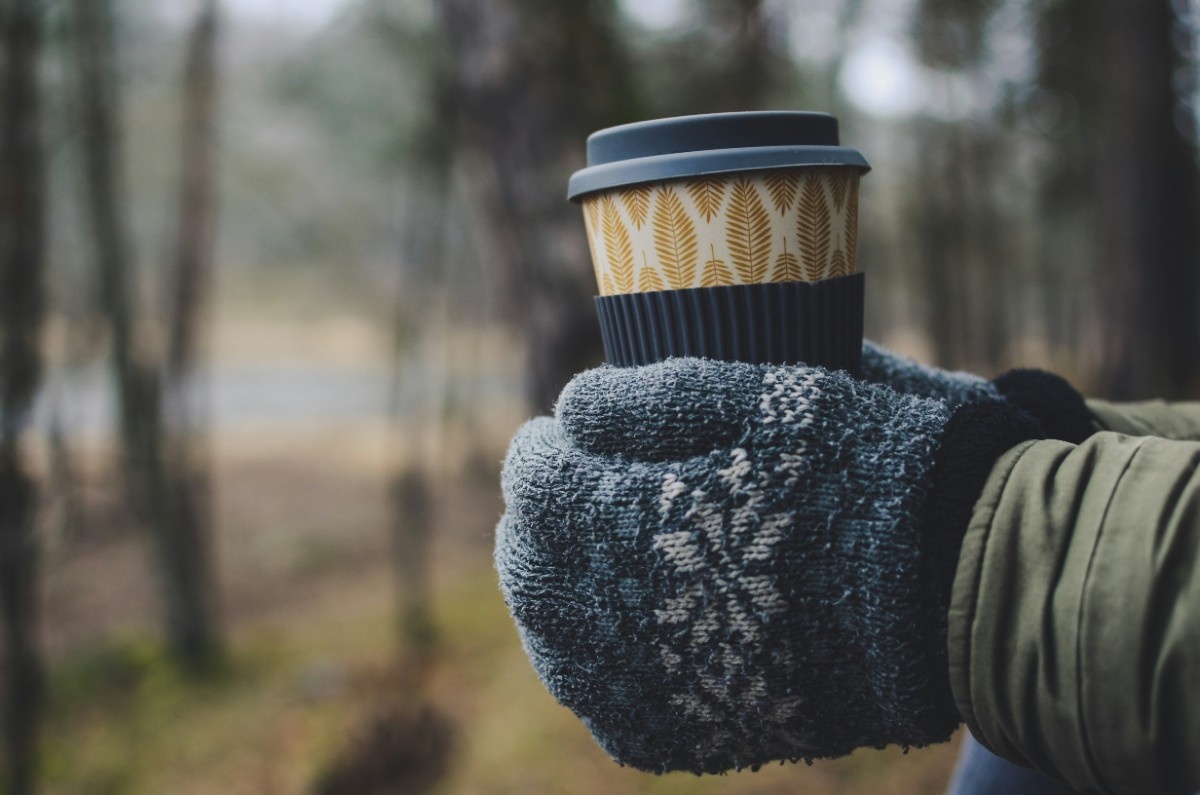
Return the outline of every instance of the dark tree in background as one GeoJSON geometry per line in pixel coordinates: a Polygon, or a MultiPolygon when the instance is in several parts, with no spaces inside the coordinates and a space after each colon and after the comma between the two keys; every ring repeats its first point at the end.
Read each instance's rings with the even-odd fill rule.
{"type": "Polygon", "coordinates": [[[0,4],[0,38],[2,42],[0,112],[0,618],[3,634],[0,692],[0,717],[3,721],[6,792],[17,795],[33,792],[42,680],[36,630],[37,545],[35,536],[36,486],[23,455],[23,441],[42,370],[40,340],[44,306],[46,196],[40,112],[39,57],[42,34],[42,9],[39,0],[3,0],[0,4]]]}
{"type": "Polygon", "coordinates": [[[101,310],[107,323],[113,368],[117,384],[121,434],[132,492],[136,492],[148,477],[143,471],[148,465],[142,452],[152,445],[148,439],[153,433],[145,418],[158,416],[156,378],[149,364],[146,343],[136,327],[134,276],[118,118],[118,89],[113,58],[111,6],[108,0],[76,0],[73,4],[73,38],[75,61],[75,84],[83,162],[83,189],[95,260],[101,310]]]}
{"type": "Polygon", "coordinates": [[[1195,76],[1190,57],[1196,35],[1175,12],[1186,5],[1165,0],[1073,0],[1028,6],[996,0],[922,0],[915,14],[911,40],[918,55],[941,85],[941,107],[916,119],[913,139],[917,166],[909,178],[918,186],[908,210],[914,223],[915,277],[928,297],[927,328],[938,364],[992,371],[1009,361],[1008,344],[1033,327],[1041,330],[1048,350],[1107,397],[1187,397],[1200,385],[1200,186],[1194,130],[1195,76]],[[989,60],[1025,14],[1036,29],[1035,85],[1008,82],[990,73],[1004,62],[989,60]]]}
{"type": "MultiPolygon", "coordinates": [[[[1099,305],[1092,308],[1093,328],[1102,341],[1099,360],[1102,392],[1115,398],[1194,396],[1200,380],[1200,177],[1192,121],[1195,80],[1189,58],[1195,36],[1174,13],[1186,5],[1165,0],[1066,0],[1046,6],[1040,17],[1039,84],[1062,119],[1051,137],[1056,146],[1044,186],[1045,212],[1063,234],[1087,257],[1093,257],[1099,305]]],[[[1047,265],[1059,274],[1063,301],[1078,284],[1070,284],[1072,252],[1059,245],[1051,252],[1059,259],[1047,265]]]]}
{"type": "Polygon", "coordinates": [[[937,361],[944,366],[993,372],[1003,360],[1009,319],[1005,302],[1019,259],[1011,244],[1014,226],[1027,220],[1006,215],[997,195],[1014,188],[1011,165],[1018,149],[1002,97],[993,100],[990,106],[970,112],[953,104],[977,100],[973,97],[952,98],[951,82],[964,80],[979,95],[989,67],[987,31],[1000,3],[996,0],[921,0],[913,20],[912,39],[919,58],[938,82],[947,119],[927,112],[914,120],[915,165],[909,175],[916,189],[909,210],[915,231],[910,278],[920,284],[927,299],[926,324],[937,361]]]}
{"type": "MultiPolygon", "coordinates": [[[[639,47],[636,36],[627,36],[634,54],[634,67],[649,115],[655,117],[710,112],[744,111],[777,108],[819,107],[808,97],[811,80],[789,56],[786,34],[791,12],[787,5],[759,0],[706,0],[688,5],[688,19],[681,29],[639,47]]],[[[847,21],[856,10],[857,0],[846,5],[847,21]]]]}
{"type": "MultiPolygon", "coordinates": [[[[1108,101],[1104,62],[1109,56],[1104,50],[1104,17],[1096,13],[1094,3],[1069,1],[1047,5],[1037,20],[1038,69],[1036,92],[1032,95],[1027,113],[1042,118],[1043,140],[1049,152],[1038,190],[1038,205],[1045,222],[1038,231],[1039,270],[1044,276],[1041,292],[1048,342],[1075,357],[1086,355],[1085,339],[1099,333],[1087,319],[1095,317],[1095,305],[1101,293],[1095,281],[1095,268],[1103,250],[1097,233],[1100,217],[1095,202],[1102,174],[1096,166],[1101,163],[1100,131],[1106,122],[1104,109],[1108,101]]],[[[1099,366],[1099,351],[1094,351],[1094,366],[1099,366]]]]}
{"type": "Polygon", "coordinates": [[[1099,91],[1105,120],[1098,137],[1094,166],[1100,174],[1096,196],[1101,249],[1100,276],[1104,294],[1104,384],[1107,392],[1117,398],[1194,396],[1200,384],[1200,180],[1196,149],[1185,136],[1194,130],[1180,124],[1185,107],[1176,93],[1177,75],[1185,75],[1187,66],[1172,9],[1171,0],[1106,0],[1089,4],[1089,10],[1104,19],[1105,29],[1099,50],[1109,56],[1101,62],[1104,87],[1099,91]]]}
{"type": "Polygon", "coordinates": [[[184,427],[197,420],[197,408],[188,404],[184,394],[187,378],[196,369],[212,286],[215,232],[216,188],[214,181],[216,80],[217,6],[215,0],[204,0],[187,41],[183,77],[180,160],[181,168],[170,338],[166,367],[171,392],[175,392],[184,427]]]}
{"type": "Polygon", "coordinates": [[[192,667],[208,663],[218,654],[211,542],[212,533],[210,465],[205,444],[207,415],[199,397],[200,364],[203,355],[202,334],[209,326],[213,276],[217,196],[215,183],[218,8],[217,0],[203,0],[188,36],[182,83],[182,96],[179,198],[172,295],[163,398],[165,506],[161,532],[167,536],[161,540],[172,647],[192,667]]]}
{"type": "Polygon", "coordinates": [[[437,7],[447,45],[446,69],[440,82],[447,134],[460,148],[470,196],[486,220],[488,237],[483,266],[498,272],[511,318],[521,326],[529,344],[528,395],[539,411],[548,411],[565,382],[575,373],[599,362],[602,355],[598,327],[591,305],[595,287],[579,210],[564,199],[569,174],[582,165],[585,137],[595,129],[639,118],[639,104],[615,30],[616,5],[610,0],[588,0],[566,3],[555,0],[439,0],[437,7]]]}
{"type": "Polygon", "coordinates": [[[166,631],[173,654],[188,668],[203,668],[218,654],[212,578],[208,561],[207,508],[200,503],[205,478],[185,446],[191,427],[174,436],[166,423],[179,415],[189,422],[197,419],[186,399],[189,377],[196,361],[196,333],[211,269],[213,209],[212,163],[215,5],[204,4],[188,43],[184,85],[183,160],[174,287],[173,325],[164,366],[159,333],[155,334],[139,309],[121,150],[119,92],[116,75],[112,7],[109,0],[75,0],[73,9],[77,99],[84,161],[86,213],[90,222],[103,313],[106,319],[120,410],[120,428],[131,506],[151,534],[164,601],[166,631]],[[164,416],[164,376],[169,384],[171,417],[164,416]]]}
{"type": "Polygon", "coordinates": [[[570,376],[601,359],[601,347],[591,299],[596,291],[579,210],[564,200],[567,178],[583,161],[587,134],[611,125],[679,113],[726,111],[795,106],[800,78],[786,51],[786,10],[759,0],[707,1],[690,10],[694,23],[674,38],[634,53],[613,0],[562,3],[551,0],[439,0],[437,5],[448,50],[440,83],[445,134],[459,152],[472,195],[489,227],[485,266],[501,274],[506,308],[524,330],[529,351],[528,392],[534,409],[547,411],[570,376]]]}

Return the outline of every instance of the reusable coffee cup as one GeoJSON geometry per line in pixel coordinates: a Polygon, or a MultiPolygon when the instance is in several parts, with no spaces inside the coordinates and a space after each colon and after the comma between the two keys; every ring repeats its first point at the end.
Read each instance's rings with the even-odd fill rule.
{"type": "Polygon", "coordinates": [[[581,204],[599,292],[596,303],[608,361],[621,366],[647,364],[676,355],[768,364],[804,363],[859,373],[863,332],[864,277],[856,268],[858,180],[870,167],[859,151],[839,145],[837,118],[823,113],[766,111],[699,115],[647,121],[600,130],[587,139],[587,166],[570,177],[568,198],[581,204]]]}

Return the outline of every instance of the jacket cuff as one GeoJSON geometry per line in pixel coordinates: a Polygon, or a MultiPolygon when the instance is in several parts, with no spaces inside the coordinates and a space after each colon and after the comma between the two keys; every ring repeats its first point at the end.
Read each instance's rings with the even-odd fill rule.
{"type": "Polygon", "coordinates": [[[1082,395],[1064,379],[1051,373],[1034,369],[1015,369],[1001,375],[992,382],[999,392],[1011,403],[1028,414],[1040,424],[1045,438],[1056,439],[1075,444],[1080,444],[1098,430],[1097,424],[1082,395]]]}
{"type": "Polygon", "coordinates": [[[940,448],[934,462],[925,523],[921,537],[923,569],[929,588],[926,594],[929,621],[934,630],[929,636],[932,646],[927,650],[935,671],[941,671],[933,694],[934,708],[938,714],[957,717],[959,713],[950,687],[948,648],[948,614],[957,566],[967,528],[994,464],[1008,450],[1026,440],[1041,438],[1042,430],[1037,421],[1004,399],[992,398],[981,402],[964,404],[954,411],[945,427],[940,448]]]}
{"type": "Polygon", "coordinates": [[[1005,400],[994,399],[964,405],[955,410],[945,427],[943,438],[932,472],[932,482],[925,528],[922,539],[936,607],[941,615],[947,609],[962,542],[976,503],[997,458],[1024,440],[1047,438],[1042,425],[1033,417],[1005,400]]]}

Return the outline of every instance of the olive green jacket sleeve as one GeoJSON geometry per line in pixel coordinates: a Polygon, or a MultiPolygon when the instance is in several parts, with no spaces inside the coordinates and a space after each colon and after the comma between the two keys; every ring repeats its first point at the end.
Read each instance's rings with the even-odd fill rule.
{"type": "MultiPolygon", "coordinates": [[[[1179,793],[1200,791],[1200,443],[1100,432],[1078,446],[1051,440],[1024,443],[1005,454],[994,466],[968,526],[956,574],[949,620],[950,675],[955,701],[975,737],[999,755],[1056,776],[1085,793],[1179,793]]],[[[1115,410],[1100,422],[1146,422],[1146,427],[1163,428],[1162,416],[1133,419],[1115,410]]],[[[1195,420],[1171,419],[1173,429],[1200,428],[1200,413],[1195,420]]]]}
{"type": "Polygon", "coordinates": [[[1135,436],[1156,436],[1177,440],[1200,440],[1200,402],[1180,402],[1168,403],[1160,400],[1126,403],[1117,403],[1094,399],[1086,403],[1100,429],[1135,436]]]}

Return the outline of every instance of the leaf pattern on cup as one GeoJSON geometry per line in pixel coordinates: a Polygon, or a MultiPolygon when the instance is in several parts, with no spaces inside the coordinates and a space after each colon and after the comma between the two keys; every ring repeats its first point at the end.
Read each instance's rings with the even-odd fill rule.
{"type": "Polygon", "coordinates": [[[642,252],[643,262],[642,267],[639,271],[638,276],[638,292],[644,292],[661,291],[667,289],[657,269],[648,261],[645,251],[642,252]]]}
{"type": "Polygon", "coordinates": [[[709,223],[720,211],[724,198],[725,181],[718,176],[687,181],[686,189],[696,207],[698,213],[709,223]]]}
{"type": "Polygon", "coordinates": [[[634,268],[633,251],[625,224],[621,221],[617,207],[611,196],[604,196],[602,209],[604,242],[609,275],[611,279],[610,283],[615,292],[623,294],[634,292],[634,268]]]}
{"type": "Polygon", "coordinates": [[[844,233],[844,244],[846,255],[848,271],[852,273],[856,269],[857,257],[858,195],[857,175],[850,187],[847,204],[847,210],[845,214],[844,233]]]}
{"type": "Polygon", "coordinates": [[[652,188],[648,185],[635,185],[619,190],[622,202],[630,219],[639,230],[647,219],[652,188]]]}
{"type": "Polygon", "coordinates": [[[831,262],[830,273],[831,277],[845,276],[850,274],[849,266],[843,251],[839,248],[834,251],[831,262]]]}
{"type": "Polygon", "coordinates": [[[621,188],[582,198],[585,225],[601,294],[724,286],[772,281],[816,281],[855,272],[859,175],[851,169],[808,168],[746,173],[734,176],[691,178],[621,188]]]}
{"type": "Polygon", "coordinates": [[[826,271],[832,232],[830,207],[827,202],[820,177],[816,174],[810,173],[804,180],[800,201],[800,211],[797,217],[797,233],[805,280],[816,281],[826,278],[826,271]]]}
{"type": "Polygon", "coordinates": [[[705,262],[701,277],[701,287],[729,286],[735,283],[733,274],[723,260],[718,259],[716,255],[715,246],[710,244],[711,258],[705,262]]]}
{"type": "Polygon", "coordinates": [[[736,181],[732,188],[727,215],[726,228],[727,242],[733,266],[744,283],[755,284],[764,281],[769,267],[771,227],[769,216],[752,181],[743,178],[736,181]]]}
{"type": "Polygon", "coordinates": [[[670,287],[674,289],[685,289],[693,286],[698,258],[698,251],[695,226],[689,217],[678,194],[673,188],[663,187],[658,190],[652,221],[654,245],[658,263],[670,287]]]}
{"type": "Polygon", "coordinates": [[[797,193],[800,182],[800,175],[794,170],[779,170],[770,172],[765,175],[764,181],[775,209],[782,214],[786,213],[791,207],[797,193]]]}
{"type": "Polygon", "coordinates": [[[782,241],[783,249],[776,259],[775,268],[771,280],[775,282],[794,282],[803,280],[798,260],[795,254],[787,250],[787,237],[783,236],[782,241]]]}
{"type": "Polygon", "coordinates": [[[844,206],[848,190],[850,175],[843,170],[835,170],[830,177],[830,186],[834,208],[837,212],[841,212],[844,206]]]}
{"type": "Polygon", "coordinates": [[[597,284],[602,295],[608,294],[604,288],[606,281],[605,255],[600,237],[601,220],[600,215],[600,200],[593,197],[583,199],[582,203],[586,235],[590,251],[597,284]]]}

